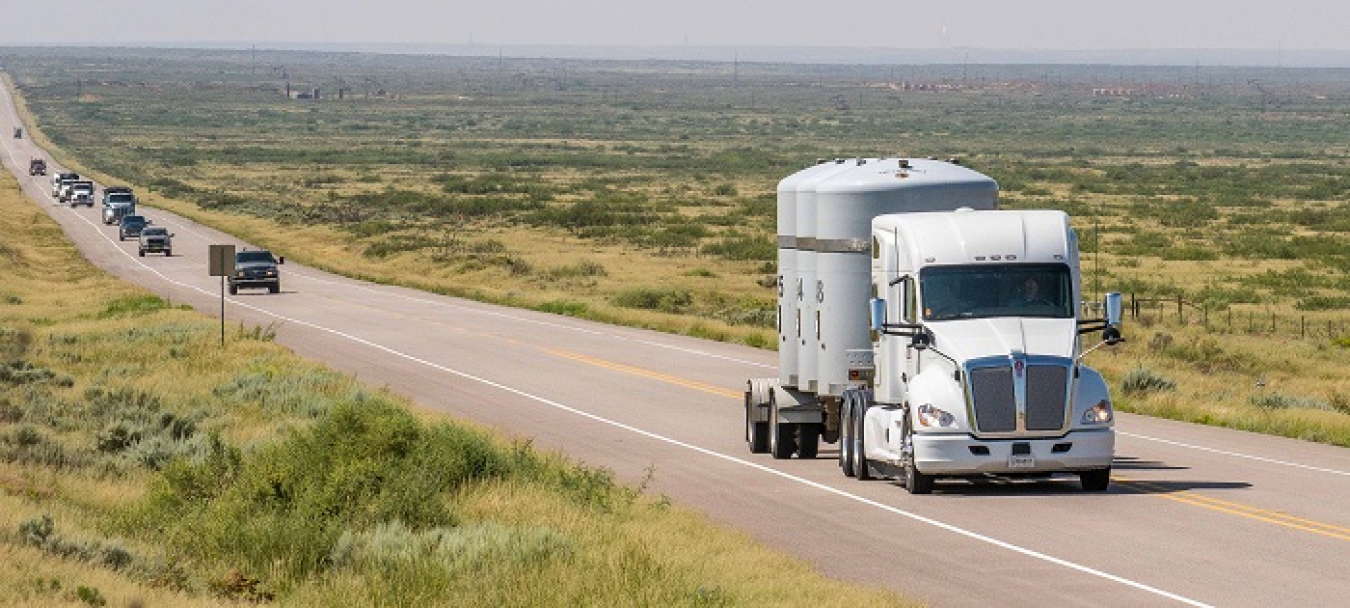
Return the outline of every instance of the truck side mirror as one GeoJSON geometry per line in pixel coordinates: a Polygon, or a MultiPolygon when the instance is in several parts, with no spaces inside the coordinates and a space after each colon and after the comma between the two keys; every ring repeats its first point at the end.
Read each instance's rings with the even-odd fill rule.
{"type": "Polygon", "coordinates": [[[1110,292],[1105,295],[1104,304],[1107,326],[1103,332],[1103,340],[1108,344],[1113,345],[1123,340],[1119,327],[1123,317],[1123,301],[1122,294],[1118,292],[1110,292]]]}
{"type": "Polygon", "coordinates": [[[285,258],[286,257],[282,256],[278,258],[277,263],[280,265],[285,263],[285,258]]]}
{"type": "Polygon", "coordinates": [[[886,300],[879,298],[873,298],[869,300],[870,320],[870,327],[871,331],[879,332],[883,330],[885,320],[886,300]]]}
{"type": "Polygon", "coordinates": [[[1110,292],[1105,295],[1104,303],[1104,307],[1106,314],[1106,321],[1108,326],[1120,326],[1123,315],[1123,301],[1122,294],[1118,292],[1110,292]]]}

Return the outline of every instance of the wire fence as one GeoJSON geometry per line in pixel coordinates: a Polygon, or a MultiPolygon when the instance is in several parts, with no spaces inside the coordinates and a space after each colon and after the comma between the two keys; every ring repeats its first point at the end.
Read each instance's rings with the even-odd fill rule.
{"type": "Polygon", "coordinates": [[[1168,323],[1203,327],[1207,331],[1219,333],[1242,333],[1254,335],[1266,335],[1281,334],[1287,337],[1329,341],[1350,336],[1350,320],[1329,318],[1322,316],[1281,314],[1273,310],[1241,309],[1233,306],[1212,310],[1202,303],[1189,301],[1180,296],[1142,298],[1130,293],[1126,310],[1131,319],[1143,326],[1168,323]]]}

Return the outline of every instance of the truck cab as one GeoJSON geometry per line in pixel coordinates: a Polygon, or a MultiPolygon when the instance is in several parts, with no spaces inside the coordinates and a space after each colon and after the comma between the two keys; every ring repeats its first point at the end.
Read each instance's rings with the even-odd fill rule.
{"type": "Polygon", "coordinates": [[[80,179],[79,173],[67,173],[54,173],[52,179],[52,196],[61,200],[62,191],[65,186],[80,179]]]}
{"type": "Polygon", "coordinates": [[[81,205],[92,207],[94,203],[95,188],[92,181],[83,180],[71,182],[69,186],[69,192],[67,197],[69,204],[73,207],[81,205]]]}
{"type": "Polygon", "coordinates": [[[123,186],[114,186],[104,189],[102,204],[102,220],[105,225],[118,224],[124,216],[135,215],[137,199],[134,193],[130,188],[123,186]]]}
{"type": "MultiPolygon", "coordinates": [[[[872,469],[892,470],[916,491],[930,490],[934,478],[950,476],[1076,473],[1088,491],[1107,488],[1114,449],[1113,414],[1108,388],[1100,373],[1083,364],[1084,336],[1100,330],[1108,343],[1117,341],[1119,319],[1095,320],[1081,318],[1082,295],[1077,239],[1066,214],[1058,211],[963,211],[885,215],[873,219],[872,308],[876,377],[854,427],[853,456],[872,469]]],[[[1112,296],[1106,306],[1119,309],[1119,296],[1112,296]]]]}

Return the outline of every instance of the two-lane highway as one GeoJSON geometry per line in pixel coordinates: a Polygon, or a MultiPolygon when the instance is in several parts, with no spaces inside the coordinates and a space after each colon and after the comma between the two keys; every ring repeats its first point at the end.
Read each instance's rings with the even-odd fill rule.
{"type": "MultiPolygon", "coordinates": [[[[771,352],[506,308],[334,276],[296,263],[303,252],[276,252],[291,257],[282,268],[282,294],[249,291],[227,298],[227,319],[277,328],[277,340],[304,355],[404,394],[431,410],[488,425],[636,481],[653,470],[651,489],[806,560],[832,576],[868,585],[894,588],[941,605],[1146,605],[1301,606],[1344,605],[1350,595],[1350,450],[1121,414],[1114,483],[1107,494],[1083,493],[1075,478],[1029,482],[941,483],[933,496],[911,496],[890,481],[861,482],[841,476],[828,449],[815,461],[780,461],[749,453],[742,440],[741,390],[747,377],[773,375],[777,357],[771,352]]],[[[45,154],[26,139],[5,139],[0,153],[34,203],[48,210],[84,255],[109,272],[208,314],[219,314],[219,282],[205,271],[207,245],[239,240],[159,210],[144,208],[144,214],[175,233],[174,257],[137,257],[134,243],[117,241],[115,227],[102,226],[96,209],[73,209],[53,203],[48,179],[27,176],[28,158],[45,154]]],[[[0,100],[0,121],[7,136],[17,120],[7,91],[0,100]]]]}

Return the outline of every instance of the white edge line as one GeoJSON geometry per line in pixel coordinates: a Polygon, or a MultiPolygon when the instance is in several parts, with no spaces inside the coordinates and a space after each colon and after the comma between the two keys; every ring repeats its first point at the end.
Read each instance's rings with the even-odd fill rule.
{"type": "Polygon", "coordinates": [[[1267,463],[1344,476],[1350,476],[1350,472],[1327,468],[1319,467],[1286,461],[1212,448],[1170,440],[1116,430],[1118,434],[1134,438],[1213,453],[1222,455],[1267,463]]]}

